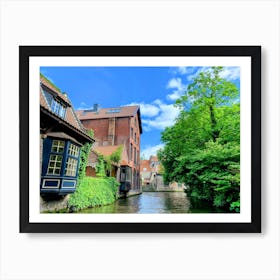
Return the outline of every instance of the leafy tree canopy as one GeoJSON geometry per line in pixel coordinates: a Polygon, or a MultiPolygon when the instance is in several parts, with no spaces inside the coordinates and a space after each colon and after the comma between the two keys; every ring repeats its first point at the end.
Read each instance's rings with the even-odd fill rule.
{"type": "Polygon", "coordinates": [[[239,177],[240,161],[239,157],[240,129],[240,115],[239,90],[232,82],[228,81],[221,76],[223,67],[211,67],[213,68],[199,74],[188,87],[184,95],[178,99],[175,103],[181,110],[178,118],[173,126],[167,128],[163,131],[161,139],[165,144],[164,148],[159,151],[158,155],[164,167],[164,178],[166,182],[174,181],[183,182],[187,185],[187,192],[190,197],[211,202],[215,207],[222,207],[229,211],[239,211],[239,177]]]}

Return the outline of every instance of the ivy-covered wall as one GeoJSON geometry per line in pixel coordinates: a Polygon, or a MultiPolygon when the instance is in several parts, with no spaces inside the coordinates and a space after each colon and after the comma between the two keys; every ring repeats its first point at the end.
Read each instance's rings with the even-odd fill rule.
{"type": "MultiPolygon", "coordinates": [[[[75,193],[70,195],[68,202],[68,208],[72,211],[77,211],[85,208],[105,205],[113,203],[118,197],[118,188],[119,184],[115,178],[110,177],[106,177],[106,169],[111,167],[112,163],[120,160],[122,149],[118,149],[117,151],[108,158],[104,159],[104,157],[100,155],[98,158],[98,162],[96,165],[96,177],[90,177],[86,176],[86,169],[89,155],[92,145],[91,143],[87,143],[82,147],[81,152],[79,171],[77,186],[75,193]]],[[[91,130],[90,134],[93,138],[93,133],[91,130]]]]}

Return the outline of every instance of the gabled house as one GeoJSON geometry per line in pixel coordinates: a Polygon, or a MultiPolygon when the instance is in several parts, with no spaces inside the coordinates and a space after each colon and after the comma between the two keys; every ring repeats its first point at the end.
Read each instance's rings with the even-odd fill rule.
{"type": "Polygon", "coordinates": [[[160,163],[157,157],[158,156],[150,156],[149,160],[141,160],[140,167],[140,172],[142,181],[142,185],[145,186],[152,184],[154,184],[157,176],[159,175],[160,169],[160,163]]]}
{"type": "Polygon", "coordinates": [[[140,110],[140,106],[128,106],[109,108],[101,108],[95,103],[92,109],[82,110],[76,111],[77,115],[84,126],[89,129],[93,129],[96,142],[94,146],[95,148],[100,147],[120,145],[124,145],[128,156],[127,162],[121,166],[120,173],[120,183],[121,181],[120,191],[127,192],[131,189],[131,192],[140,192],[140,136],[142,132],[142,128],[140,110]]]}
{"type": "Polygon", "coordinates": [[[80,157],[80,150],[83,145],[88,142],[94,142],[94,139],[90,137],[76,115],[70,100],[67,95],[62,93],[58,88],[42,75],[40,75],[40,132],[41,140],[40,144],[41,152],[41,173],[40,192],[41,196],[58,195],[64,195],[75,192],[76,187],[80,157]]]}

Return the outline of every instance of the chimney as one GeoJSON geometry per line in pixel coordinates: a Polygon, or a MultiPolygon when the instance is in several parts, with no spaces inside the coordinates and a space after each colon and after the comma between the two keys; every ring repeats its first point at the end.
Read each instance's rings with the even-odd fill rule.
{"type": "Polygon", "coordinates": [[[99,105],[97,104],[93,104],[93,112],[98,112],[99,108],[99,105]]]}

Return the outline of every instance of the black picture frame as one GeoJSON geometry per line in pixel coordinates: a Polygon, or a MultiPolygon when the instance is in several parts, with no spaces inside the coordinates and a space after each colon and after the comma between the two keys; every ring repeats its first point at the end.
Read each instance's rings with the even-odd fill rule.
{"type": "Polygon", "coordinates": [[[261,233],[261,46],[19,46],[19,81],[20,86],[19,91],[20,141],[20,231],[22,233],[208,233],[261,233]],[[29,163],[29,102],[30,97],[29,92],[29,58],[38,56],[109,56],[202,56],[200,57],[209,56],[246,56],[251,58],[251,160],[251,222],[239,223],[168,223],[62,223],[34,223],[29,221],[29,174],[30,170],[29,163]]]}

